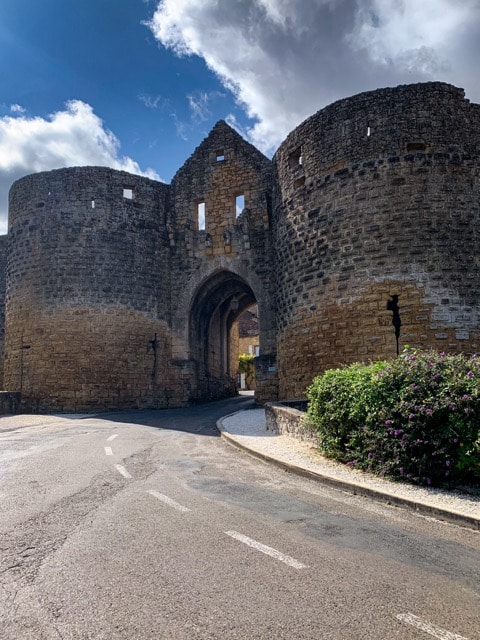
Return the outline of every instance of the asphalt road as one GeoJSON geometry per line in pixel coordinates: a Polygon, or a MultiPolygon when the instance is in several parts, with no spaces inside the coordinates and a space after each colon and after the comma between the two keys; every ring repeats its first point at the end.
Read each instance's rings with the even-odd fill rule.
{"type": "Polygon", "coordinates": [[[313,481],[291,475],[236,451],[221,440],[214,427],[217,418],[250,405],[249,397],[178,410],[133,412],[86,417],[19,416],[0,419],[0,640],[115,639],[368,640],[412,639],[473,640],[480,638],[480,533],[324,487],[313,481]]]}

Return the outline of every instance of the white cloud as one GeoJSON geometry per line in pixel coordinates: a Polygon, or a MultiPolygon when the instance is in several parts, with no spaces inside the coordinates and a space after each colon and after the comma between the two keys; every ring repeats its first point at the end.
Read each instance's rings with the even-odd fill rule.
{"type": "Polygon", "coordinates": [[[17,104],[12,104],[11,106],[10,104],[10,109],[11,113],[22,114],[26,112],[26,111],[21,105],[17,104]]]}
{"type": "Polygon", "coordinates": [[[266,152],[273,151],[286,134],[303,119],[334,100],[377,87],[427,80],[442,80],[464,87],[472,100],[480,101],[477,64],[480,53],[480,0],[324,0],[243,0],[239,2],[219,2],[215,0],[161,0],[149,25],[158,40],[179,55],[197,55],[203,58],[255,122],[249,133],[252,142],[266,152]]]}
{"type": "Polygon", "coordinates": [[[217,91],[205,92],[207,91],[197,91],[186,96],[187,98],[193,122],[198,123],[202,122],[208,119],[211,114],[210,107],[211,103],[220,98],[225,97],[225,94],[217,91]]]}
{"type": "Polygon", "coordinates": [[[191,94],[187,95],[187,98],[192,117],[195,122],[200,122],[204,121],[209,118],[210,112],[208,108],[209,97],[207,92],[196,92],[195,94],[191,94]]]}
{"type": "Polygon", "coordinates": [[[93,111],[92,106],[74,99],[66,104],[65,110],[56,112],[46,119],[39,117],[25,117],[20,110],[15,112],[21,115],[0,117],[0,232],[6,232],[7,201],[9,188],[16,179],[30,173],[69,166],[83,166],[87,165],[106,166],[158,179],[158,175],[152,170],[142,171],[137,163],[129,157],[119,155],[120,143],[112,132],[104,128],[103,122],[93,111]]]}
{"type": "Polygon", "coordinates": [[[139,94],[138,98],[145,106],[150,109],[154,109],[163,108],[169,104],[168,100],[159,95],[153,96],[146,94],[139,94]]]}

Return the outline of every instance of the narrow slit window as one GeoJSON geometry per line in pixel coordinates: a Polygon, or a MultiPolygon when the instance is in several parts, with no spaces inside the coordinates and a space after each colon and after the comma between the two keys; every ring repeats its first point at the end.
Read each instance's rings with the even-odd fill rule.
{"type": "Polygon", "coordinates": [[[91,208],[94,209],[95,209],[95,200],[91,200],[91,208]]]}
{"type": "Polygon", "coordinates": [[[235,206],[236,218],[238,218],[240,214],[241,214],[245,207],[245,201],[244,194],[240,194],[236,196],[235,201],[235,206]]]}
{"type": "Polygon", "coordinates": [[[206,226],[205,221],[205,202],[202,201],[197,203],[197,229],[200,230],[205,230],[206,226]]]}
{"type": "Polygon", "coordinates": [[[367,126],[367,137],[370,137],[371,133],[371,128],[369,124],[367,126]]]}

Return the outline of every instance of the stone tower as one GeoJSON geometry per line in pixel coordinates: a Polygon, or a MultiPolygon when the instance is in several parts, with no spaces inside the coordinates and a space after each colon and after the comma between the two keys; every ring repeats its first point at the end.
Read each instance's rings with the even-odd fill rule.
{"type": "Polygon", "coordinates": [[[313,375],[343,363],[395,357],[397,346],[394,319],[401,322],[399,344],[445,351],[477,352],[480,348],[480,107],[465,100],[463,90],[441,83],[426,83],[368,92],[335,103],[311,116],[289,135],[275,155],[275,204],[273,229],[276,260],[277,349],[281,397],[302,396],[313,375]]]}

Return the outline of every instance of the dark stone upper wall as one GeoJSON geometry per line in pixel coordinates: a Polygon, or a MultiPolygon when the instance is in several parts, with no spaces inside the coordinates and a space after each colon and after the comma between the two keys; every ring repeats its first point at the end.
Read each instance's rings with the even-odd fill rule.
{"type": "Polygon", "coordinates": [[[295,192],[295,182],[304,175],[306,179],[315,173],[334,173],[354,164],[367,161],[371,158],[396,156],[416,152],[477,154],[480,141],[480,107],[464,99],[464,90],[438,81],[374,90],[335,102],[308,118],[289,134],[275,155],[274,162],[279,167],[283,198],[295,192]],[[301,165],[294,159],[300,155],[302,159],[301,165]]]}
{"type": "Polygon", "coordinates": [[[102,167],[77,167],[44,172],[27,176],[15,182],[10,192],[8,291],[9,297],[23,295],[30,299],[38,299],[40,305],[122,304],[141,310],[166,315],[159,306],[163,286],[168,288],[168,269],[166,265],[168,246],[165,218],[165,208],[168,186],[150,179],[102,167]]]}
{"type": "Polygon", "coordinates": [[[237,224],[235,213],[235,196],[241,194],[245,195],[245,207],[264,218],[267,212],[267,203],[266,198],[271,189],[271,161],[223,121],[219,121],[204,141],[197,147],[192,155],[172,179],[171,205],[171,222],[177,229],[188,228],[196,228],[196,204],[201,201],[206,202],[206,232],[214,236],[220,227],[224,230],[237,224]]]}

